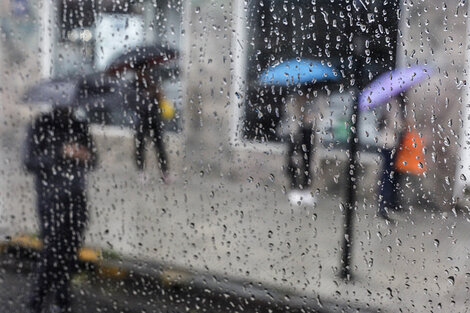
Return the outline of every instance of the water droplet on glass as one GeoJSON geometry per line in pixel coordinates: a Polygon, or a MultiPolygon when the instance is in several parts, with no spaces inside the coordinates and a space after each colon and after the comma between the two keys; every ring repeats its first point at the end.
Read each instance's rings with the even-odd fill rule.
{"type": "Polygon", "coordinates": [[[453,276],[449,276],[448,279],[449,284],[454,285],[455,283],[455,277],[453,276]]]}

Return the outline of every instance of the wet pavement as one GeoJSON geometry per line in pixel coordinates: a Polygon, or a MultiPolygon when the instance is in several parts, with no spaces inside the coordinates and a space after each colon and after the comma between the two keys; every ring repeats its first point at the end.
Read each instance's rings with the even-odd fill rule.
{"type": "MultiPolygon", "coordinates": [[[[343,231],[342,192],[344,184],[341,180],[328,189],[320,184],[317,206],[296,206],[289,203],[278,174],[259,178],[255,175],[233,179],[208,173],[197,168],[175,166],[173,181],[168,187],[158,180],[158,170],[152,166],[148,171],[150,182],[142,184],[129,156],[130,139],[124,139],[122,161],[117,157],[121,150],[112,151],[100,146],[103,157],[100,169],[91,174],[89,187],[90,201],[90,223],[87,235],[87,244],[107,249],[136,260],[147,260],[179,266],[193,272],[224,277],[228,280],[242,279],[267,289],[274,288],[319,302],[342,303],[354,308],[368,306],[389,312],[443,311],[464,311],[467,306],[470,267],[468,260],[470,245],[468,214],[442,210],[425,202],[408,204],[403,210],[392,214],[398,223],[388,224],[376,217],[376,203],[368,199],[360,199],[354,221],[353,278],[349,283],[338,278],[343,231]],[[110,162],[106,153],[113,154],[115,162],[110,162]]],[[[0,181],[0,231],[9,235],[35,231],[34,202],[31,177],[25,175],[21,168],[18,147],[4,144],[0,171],[5,179],[0,181]]],[[[359,186],[373,194],[375,186],[359,186]]],[[[317,182],[328,178],[317,175],[317,182]]]]}
{"type": "Polygon", "coordinates": [[[415,206],[393,214],[398,224],[388,224],[376,217],[374,204],[362,203],[356,214],[353,253],[353,281],[346,282],[338,278],[343,217],[340,197],[318,196],[318,205],[311,207],[290,205],[282,191],[274,187],[257,187],[257,183],[240,183],[214,179],[175,180],[169,187],[156,182],[139,186],[138,175],[114,174],[112,185],[107,185],[98,171],[91,179],[91,221],[87,237],[88,246],[101,246],[138,260],[151,260],[179,266],[198,273],[216,274],[227,279],[245,279],[266,288],[278,288],[300,296],[321,301],[341,303],[355,307],[369,305],[391,313],[397,307],[406,312],[436,309],[440,307],[461,309],[466,306],[469,266],[467,260],[470,244],[467,234],[470,228],[464,216],[415,206]],[[125,188],[126,184],[139,187],[125,188]]]}
{"type": "MultiPolygon", "coordinates": [[[[73,312],[164,312],[231,312],[220,303],[195,296],[175,288],[165,288],[147,282],[135,283],[125,283],[119,280],[105,278],[83,271],[75,275],[72,283],[73,297],[73,312]]],[[[21,261],[15,260],[12,266],[12,261],[2,256],[0,267],[0,311],[14,313],[28,312],[26,305],[33,275],[31,270],[32,263],[28,261],[21,261]]]]}
{"type": "MultiPolygon", "coordinates": [[[[101,276],[93,271],[82,269],[72,279],[72,291],[73,303],[72,312],[76,313],[87,312],[121,312],[125,313],[142,312],[206,312],[210,313],[235,312],[270,312],[274,313],[289,312],[334,312],[338,310],[316,310],[305,305],[304,308],[294,308],[290,306],[282,306],[274,303],[263,303],[254,299],[248,300],[230,292],[219,293],[208,289],[204,290],[195,288],[190,288],[179,285],[163,285],[150,277],[136,280],[124,280],[101,276]]],[[[26,306],[33,277],[34,261],[13,257],[3,253],[0,257],[0,312],[18,313],[29,312],[26,306]]],[[[52,308],[53,302],[45,307],[52,308]]]]}

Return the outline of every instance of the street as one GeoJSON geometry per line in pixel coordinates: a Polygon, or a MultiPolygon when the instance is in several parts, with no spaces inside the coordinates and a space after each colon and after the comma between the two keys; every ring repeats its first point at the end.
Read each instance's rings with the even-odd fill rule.
{"type": "MultiPolygon", "coordinates": [[[[101,161],[99,169],[91,174],[89,180],[90,222],[86,236],[86,245],[105,249],[132,259],[153,261],[185,268],[193,272],[224,277],[228,280],[241,279],[268,289],[275,288],[291,294],[323,302],[348,304],[351,308],[370,306],[388,312],[395,312],[397,307],[406,312],[443,308],[447,311],[462,311],[467,305],[467,294],[469,265],[467,260],[470,244],[469,227],[465,214],[441,210],[428,204],[409,203],[402,211],[391,214],[398,224],[388,224],[376,216],[376,203],[367,198],[361,198],[354,222],[354,240],[352,266],[353,279],[349,282],[341,280],[338,276],[343,228],[343,200],[341,196],[341,180],[326,188],[325,181],[333,181],[334,172],[329,177],[317,176],[315,183],[319,191],[316,206],[296,206],[289,204],[281,183],[282,176],[256,178],[256,174],[242,178],[219,177],[175,165],[171,184],[167,186],[160,183],[157,169],[152,165],[147,173],[151,179],[148,183],[142,184],[129,156],[130,139],[121,140],[121,145],[109,150],[102,138],[100,148],[101,161]]],[[[3,135],[1,171],[6,179],[1,180],[1,228],[3,236],[36,232],[36,225],[31,177],[26,175],[20,164],[20,149],[13,143],[21,141],[22,132],[10,132],[3,135]],[[14,196],[21,190],[21,197],[14,196]]],[[[9,289],[13,303],[19,300],[23,293],[18,294],[9,289]]],[[[374,185],[359,185],[365,190],[373,191],[374,185]]],[[[14,276],[6,276],[3,286],[12,279],[18,283],[14,276]]],[[[180,159],[175,159],[173,164],[183,164],[180,159]]]]}
{"type": "MultiPolygon", "coordinates": [[[[350,307],[343,303],[335,304],[328,304],[329,308],[314,309],[305,302],[301,305],[295,304],[284,306],[275,303],[279,301],[260,302],[253,293],[249,299],[240,296],[243,292],[219,292],[213,290],[193,288],[187,286],[162,284],[149,277],[135,281],[124,280],[107,277],[88,270],[82,269],[74,277],[72,281],[73,304],[71,312],[120,312],[124,313],[141,312],[206,312],[210,313],[227,312],[294,312],[324,312],[353,311],[350,307]]],[[[4,312],[19,313],[28,312],[27,303],[32,280],[34,276],[32,270],[35,264],[31,260],[14,257],[8,254],[3,254],[0,258],[0,310],[4,312]]],[[[363,312],[375,312],[367,309],[363,312]]]]}
{"type": "MultiPolygon", "coordinates": [[[[119,281],[105,281],[102,279],[93,279],[85,274],[76,277],[73,282],[73,295],[74,299],[73,312],[163,312],[228,312],[224,309],[218,309],[209,302],[199,302],[194,298],[175,291],[167,290],[151,290],[144,287],[139,289],[134,286],[122,286],[119,281]]],[[[33,274],[22,272],[18,273],[2,268],[0,291],[0,311],[14,313],[29,312],[25,306],[28,300],[28,292],[30,289],[30,280],[33,274]]]]}
{"type": "Polygon", "coordinates": [[[0,312],[26,312],[38,251],[44,246],[47,273],[56,272],[55,257],[72,258],[77,251],[82,269],[71,279],[74,312],[469,312],[470,268],[470,89],[470,22],[468,1],[262,1],[78,0],[58,1],[0,0],[0,235],[0,312]]]}
{"type": "MultiPolygon", "coordinates": [[[[138,284],[125,283],[119,280],[108,279],[85,272],[81,272],[75,276],[72,283],[73,295],[73,312],[79,313],[84,312],[121,312],[125,313],[140,312],[207,312],[211,313],[222,312],[233,312],[238,311],[231,306],[207,297],[204,298],[200,295],[177,288],[165,288],[161,286],[157,286],[149,282],[142,282],[138,284]]],[[[4,255],[1,259],[0,272],[1,283],[0,288],[0,311],[14,313],[28,312],[26,305],[28,301],[28,293],[30,289],[30,283],[33,275],[29,268],[33,265],[29,262],[24,260],[17,263],[18,260],[8,259],[4,255]]],[[[255,310],[255,305],[250,308],[255,310]]],[[[251,306],[245,306],[248,310],[251,306]]]]}
{"type": "Polygon", "coordinates": [[[364,305],[359,299],[369,299],[368,304],[392,312],[395,305],[406,311],[412,311],[414,307],[426,308],[451,307],[461,308],[465,306],[468,266],[467,257],[470,240],[466,235],[470,229],[464,216],[455,216],[450,212],[436,212],[425,207],[410,207],[394,215],[398,225],[389,225],[375,216],[375,204],[363,203],[358,209],[354,234],[356,244],[353,248],[353,280],[347,283],[338,278],[342,221],[341,198],[321,196],[316,207],[298,207],[289,205],[281,190],[257,187],[255,183],[238,183],[198,177],[191,181],[175,181],[172,185],[150,184],[137,188],[137,176],[115,173],[111,181],[102,178],[107,176],[97,172],[91,181],[91,220],[86,243],[91,246],[104,246],[119,254],[143,260],[153,260],[176,265],[201,273],[215,273],[228,279],[243,278],[266,287],[274,286],[298,295],[354,305],[364,305]]]}

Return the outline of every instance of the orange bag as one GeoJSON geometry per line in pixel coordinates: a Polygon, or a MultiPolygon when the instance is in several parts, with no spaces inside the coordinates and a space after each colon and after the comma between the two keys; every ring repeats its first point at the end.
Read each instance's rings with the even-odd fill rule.
{"type": "Polygon", "coordinates": [[[423,152],[422,152],[424,145],[424,141],[414,129],[413,131],[405,133],[401,141],[397,154],[395,161],[395,168],[397,172],[404,173],[419,175],[426,171],[426,166],[423,152]]]}

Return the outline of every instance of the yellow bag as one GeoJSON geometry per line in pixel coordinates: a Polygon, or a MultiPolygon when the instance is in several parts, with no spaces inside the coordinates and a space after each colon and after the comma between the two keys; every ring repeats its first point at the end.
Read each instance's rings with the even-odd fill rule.
{"type": "Polygon", "coordinates": [[[163,99],[159,102],[159,106],[161,111],[161,115],[166,121],[173,119],[175,115],[175,110],[172,104],[169,100],[165,99],[163,99]]]}

